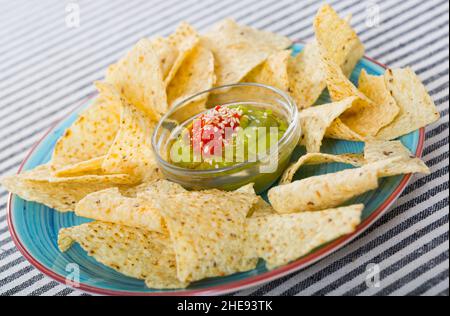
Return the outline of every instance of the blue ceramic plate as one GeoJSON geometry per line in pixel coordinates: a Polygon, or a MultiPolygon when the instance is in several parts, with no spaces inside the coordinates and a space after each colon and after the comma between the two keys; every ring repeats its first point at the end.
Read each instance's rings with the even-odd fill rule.
{"type": "MultiPolygon", "coordinates": [[[[81,224],[89,221],[70,213],[61,213],[40,204],[26,201],[14,195],[10,195],[8,210],[9,225],[13,239],[19,249],[32,264],[47,275],[63,283],[73,270],[73,263],[78,264],[80,275],[79,289],[100,294],[134,295],[167,294],[194,295],[221,294],[234,291],[270,281],[310,265],[340,248],[354,238],[370,225],[389,208],[405,187],[410,177],[410,175],[381,179],[379,188],[348,202],[348,204],[365,203],[362,223],[352,235],[342,237],[287,265],[271,271],[266,270],[262,262],[254,270],[225,277],[213,278],[193,283],[187,289],[178,291],[164,291],[146,288],[143,281],[127,277],[97,262],[89,256],[77,245],[64,254],[59,251],[57,245],[57,237],[59,229],[81,224]]],[[[89,98],[73,113],[52,128],[32,150],[21,166],[20,170],[28,170],[45,163],[49,160],[56,142],[66,128],[73,123],[81,109],[89,105],[89,98]]],[[[354,142],[326,140],[322,148],[323,152],[336,154],[362,152],[364,144],[354,142]]],[[[403,144],[419,157],[422,153],[424,134],[422,129],[400,138],[403,144]]],[[[352,81],[356,82],[362,67],[370,74],[379,75],[384,73],[385,66],[365,57],[357,66],[352,75],[352,81]]],[[[302,168],[302,177],[339,171],[349,167],[335,163],[302,168]]],[[[302,48],[301,43],[293,46],[293,54],[297,54],[302,48]]],[[[318,102],[323,103],[330,100],[325,92],[318,102]]],[[[299,148],[295,153],[293,159],[298,158],[303,152],[299,148]]]]}

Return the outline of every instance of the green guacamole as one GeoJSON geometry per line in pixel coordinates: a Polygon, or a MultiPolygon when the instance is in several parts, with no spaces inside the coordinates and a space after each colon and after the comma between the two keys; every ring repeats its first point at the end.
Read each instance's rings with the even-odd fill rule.
{"type": "Polygon", "coordinates": [[[285,133],[287,128],[287,122],[270,110],[250,105],[231,105],[229,106],[217,106],[193,118],[177,136],[172,142],[169,155],[171,162],[179,167],[200,170],[216,169],[235,165],[245,162],[255,162],[260,157],[268,154],[273,146],[277,146],[279,141],[285,133]]]}

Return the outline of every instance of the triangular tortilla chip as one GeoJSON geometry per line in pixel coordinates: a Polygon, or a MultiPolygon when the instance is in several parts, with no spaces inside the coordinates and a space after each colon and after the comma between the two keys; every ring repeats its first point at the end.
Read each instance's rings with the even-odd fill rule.
{"type": "Polygon", "coordinates": [[[131,188],[122,192],[116,187],[92,193],[88,195],[78,202],[75,209],[75,214],[81,216],[92,219],[124,225],[162,233],[168,233],[160,213],[155,205],[155,200],[159,198],[163,195],[185,192],[185,190],[180,186],[165,180],[160,180],[154,182],[142,184],[134,188],[131,188]],[[126,196],[131,194],[131,190],[133,196],[126,196]]]}
{"type": "Polygon", "coordinates": [[[379,120],[383,117],[387,117],[395,119],[398,114],[400,110],[395,100],[389,92],[386,85],[385,81],[384,76],[377,76],[369,75],[365,69],[362,69],[359,77],[358,88],[362,93],[378,105],[378,111],[373,112],[374,117],[372,118],[375,120],[379,120]]]}
{"type": "Polygon", "coordinates": [[[189,282],[209,277],[229,275],[233,273],[252,269],[256,266],[257,258],[248,256],[243,246],[245,242],[245,220],[249,211],[258,198],[254,193],[250,195],[245,192],[226,192],[214,190],[200,192],[186,192],[163,197],[159,200],[161,213],[166,222],[174,247],[176,255],[178,278],[183,281],[189,282]]]}
{"type": "Polygon", "coordinates": [[[317,211],[338,206],[350,199],[378,187],[378,174],[376,169],[365,166],[361,168],[349,169],[333,173],[315,176],[296,181],[269,189],[268,196],[271,204],[278,213],[290,213],[312,211],[317,211]]]}
{"type": "Polygon", "coordinates": [[[291,52],[286,50],[272,54],[265,62],[254,69],[241,81],[246,82],[251,82],[263,84],[275,87],[283,91],[287,91],[289,87],[289,79],[287,71],[289,59],[291,52]]]}
{"type": "Polygon", "coordinates": [[[124,196],[131,197],[142,197],[148,199],[156,199],[161,196],[164,195],[174,194],[183,192],[187,191],[179,184],[170,181],[162,179],[153,181],[145,182],[137,186],[127,188],[120,191],[124,196]]]}
{"type": "Polygon", "coordinates": [[[378,188],[378,177],[382,176],[388,167],[401,160],[400,156],[365,164],[362,168],[348,169],[333,173],[319,175],[295,181],[291,183],[280,185],[269,190],[268,195],[270,203],[278,213],[290,213],[310,211],[317,211],[338,206],[350,199],[374,189],[378,188]]]}
{"type": "Polygon", "coordinates": [[[159,58],[150,40],[146,39],[142,39],[129,51],[127,55],[118,62],[114,67],[110,68],[105,79],[106,82],[112,84],[121,94],[126,100],[136,106],[154,120],[158,120],[167,110],[167,100],[164,82],[159,58]]]}
{"type": "Polygon", "coordinates": [[[258,30],[245,26],[239,25],[234,21],[230,19],[225,19],[219,23],[203,37],[207,46],[214,54],[217,79],[216,84],[218,86],[240,82],[250,71],[262,63],[272,54],[276,52],[287,48],[291,45],[291,41],[286,37],[272,33],[258,30]]]}
{"type": "Polygon", "coordinates": [[[159,57],[163,80],[165,80],[169,74],[178,56],[178,51],[176,47],[172,46],[169,42],[167,38],[160,37],[152,38],[152,44],[158,57],[159,57]]]}
{"type": "Polygon", "coordinates": [[[189,24],[183,21],[176,29],[175,33],[171,34],[167,39],[168,44],[172,47],[177,51],[177,55],[168,74],[167,75],[164,80],[166,87],[168,86],[175,76],[183,63],[185,59],[193,50],[199,42],[200,38],[195,29],[189,24]]]}
{"type": "Polygon", "coordinates": [[[363,141],[366,139],[361,135],[360,135],[352,130],[346,125],[342,122],[340,118],[337,118],[337,119],[333,121],[329,128],[327,130],[324,137],[328,138],[344,140],[353,141],[363,141]]]}
{"type": "MultiPolygon", "coordinates": [[[[271,214],[274,214],[275,212],[271,205],[264,200],[261,196],[257,196],[255,201],[253,205],[249,211],[246,217],[263,216],[271,214]]],[[[236,190],[234,192],[247,194],[249,196],[254,196],[255,192],[254,189],[254,185],[255,184],[251,183],[249,184],[244,186],[236,190]]]]}
{"type": "Polygon", "coordinates": [[[327,73],[327,86],[331,97],[333,101],[339,101],[349,97],[357,97],[352,107],[340,116],[340,120],[354,132],[365,137],[370,136],[374,136],[383,127],[392,122],[398,112],[397,106],[392,109],[392,104],[388,103],[376,103],[371,100],[354,86],[352,82],[345,76],[339,66],[323,54],[323,64],[327,73]]]}
{"type": "Polygon", "coordinates": [[[423,127],[438,120],[440,115],[432,99],[428,93],[425,87],[411,68],[389,70],[385,74],[385,82],[387,87],[400,109],[399,113],[392,123],[380,130],[376,137],[377,139],[388,140],[394,139],[423,127]]]}
{"type": "Polygon", "coordinates": [[[351,107],[357,98],[353,97],[350,97],[339,102],[332,103],[311,107],[300,112],[299,117],[302,133],[300,144],[305,146],[308,152],[320,152],[320,148],[322,144],[322,141],[328,128],[329,128],[333,121],[337,119],[341,114],[351,107]]]}
{"type": "Polygon", "coordinates": [[[11,192],[26,200],[38,202],[62,212],[73,211],[77,202],[90,193],[112,187],[133,184],[134,180],[127,175],[123,174],[109,175],[86,175],[74,177],[53,177],[49,165],[42,165],[32,170],[24,172],[20,174],[6,177],[1,180],[2,185],[11,192]]]}
{"type": "Polygon", "coordinates": [[[104,172],[110,174],[123,173],[131,175],[138,181],[149,181],[162,178],[152,147],[151,140],[155,123],[150,120],[142,111],[130,104],[123,103],[120,127],[116,137],[103,162],[102,167],[104,172]]]}
{"type": "MultiPolygon", "coordinates": [[[[179,102],[199,92],[212,88],[215,82],[214,64],[214,60],[212,52],[199,42],[184,60],[177,73],[168,86],[167,91],[168,103],[170,108],[179,102]]],[[[206,102],[206,95],[204,98],[204,102],[206,102]]]]}
{"type": "Polygon", "coordinates": [[[291,183],[294,176],[297,171],[304,165],[312,165],[317,164],[332,163],[334,162],[347,164],[359,167],[363,166],[365,163],[364,157],[360,154],[346,154],[336,155],[321,153],[308,153],[308,154],[301,156],[299,160],[287,168],[284,173],[279,183],[280,184],[284,184],[291,183]]]}
{"type": "Polygon", "coordinates": [[[262,197],[258,196],[257,200],[251,208],[247,217],[258,217],[265,216],[273,214],[277,214],[276,213],[272,206],[263,199],[262,197]]]}
{"type": "Polygon", "coordinates": [[[288,263],[307,254],[316,248],[341,236],[352,233],[359,224],[361,220],[361,216],[364,205],[360,204],[334,209],[330,209],[319,212],[309,212],[293,214],[277,214],[259,217],[252,217],[247,220],[247,232],[249,243],[249,247],[253,248],[257,256],[265,260],[267,268],[271,269],[288,263]]]}
{"type": "Polygon", "coordinates": [[[320,46],[327,52],[327,56],[335,63],[341,67],[344,74],[349,77],[358,61],[364,56],[364,47],[355,31],[351,27],[349,23],[349,18],[345,19],[341,19],[337,13],[333,9],[330,5],[323,5],[319,10],[314,20],[314,27],[316,39],[320,46]]]}
{"type": "Polygon", "coordinates": [[[140,198],[131,198],[122,196],[118,188],[112,188],[92,193],[85,197],[77,203],[75,210],[76,215],[97,220],[125,225],[131,227],[136,227],[158,232],[165,233],[166,231],[159,211],[147,200],[140,198]]]}
{"type": "Polygon", "coordinates": [[[103,173],[101,167],[105,156],[99,156],[101,157],[94,158],[64,167],[61,168],[55,171],[53,174],[58,177],[67,177],[84,175],[91,174],[95,174],[99,175],[103,173]]]}
{"type": "MultiPolygon", "coordinates": [[[[288,73],[290,82],[289,90],[299,109],[307,108],[313,105],[319,98],[322,92],[326,87],[326,73],[323,67],[318,43],[316,39],[311,42],[306,44],[301,52],[295,57],[291,57],[289,61],[288,73]]],[[[364,47],[356,36],[352,34],[349,46],[347,48],[347,42],[348,38],[340,38],[341,30],[345,33],[354,33],[349,24],[351,19],[351,15],[344,20],[339,20],[336,26],[338,37],[331,39],[330,33],[324,31],[330,23],[335,23],[334,18],[339,19],[336,13],[331,10],[334,17],[323,17],[330,14],[329,10],[325,7],[316,18],[318,26],[317,32],[322,44],[327,46],[331,50],[335,50],[337,46],[341,45],[344,49],[334,53],[333,57],[336,63],[342,67],[344,73],[349,77],[357,63],[364,56],[364,47]],[[336,42],[336,40],[342,40],[342,42],[336,42]],[[332,44],[327,42],[333,40],[332,44]],[[353,46],[355,49],[348,49],[353,46]]]]}
{"type": "Polygon", "coordinates": [[[58,140],[53,153],[50,164],[53,170],[57,170],[61,168],[66,168],[71,165],[75,164],[105,155],[112,143],[117,132],[120,119],[120,103],[115,102],[109,98],[109,94],[105,91],[99,89],[99,95],[89,107],[83,111],[75,122],[67,129],[62,137],[58,140]]]}
{"type": "Polygon", "coordinates": [[[430,170],[422,160],[412,155],[408,149],[399,141],[378,141],[374,140],[366,143],[364,150],[364,157],[368,164],[394,157],[401,157],[400,161],[396,161],[382,169],[379,174],[380,177],[385,177],[411,173],[420,173],[429,174],[430,170]]]}
{"type": "Polygon", "coordinates": [[[297,105],[298,109],[304,109],[313,105],[320,96],[322,92],[326,87],[326,75],[321,64],[322,62],[318,45],[315,39],[313,42],[306,44],[301,52],[296,56],[289,59],[288,67],[289,85],[289,91],[297,105]]]}
{"type": "Polygon", "coordinates": [[[149,288],[166,289],[185,288],[188,284],[177,280],[175,255],[170,238],[166,235],[137,228],[128,227],[123,225],[101,222],[92,222],[73,227],[61,229],[58,236],[58,243],[59,249],[63,252],[68,251],[74,242],[79,243],[82,248],[91,256],[101,263],[125,275],[144,280],[149,288]]]}

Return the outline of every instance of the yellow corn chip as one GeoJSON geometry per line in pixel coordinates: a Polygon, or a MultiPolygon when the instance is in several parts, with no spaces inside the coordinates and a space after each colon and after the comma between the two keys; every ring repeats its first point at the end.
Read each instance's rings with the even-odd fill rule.
{"type": "Polygon", "coordinates": [[[142,39],[132,48],[130,52],[113,67],[108,72],[105,80],[116,88],[126,100],[136,106],[154,120],[158,120],[167,109],[167,100],[164,82],[159,58],[150,40],[146,39],[142,39]]]}
{"type": "Polygon", "coordinates": [[[380,170],[379,176],[384,177],[393,176],[401,174],[416,173],[430,174],[430,170],[422,160],[412,155],[408,149],[399,141],[378,141],[374,140],[366,143],[364,151],[364,157],[368,164],[394,157],[400,157],[401,159],[392,163],[380,170]]]}
{"type": "Polygon", "coordinates": [[[438,120],[440,116],[433,101],[418,77],[410,67],[405,69],[400,69],[388,70],[385,74],[385,82],[387,87],[400,109],[399,113],[392,123],[380,130],[376,137],[377,139],[388,140],[394,139],[401,136],[409,133],[434,122],[438,120]]]}
{"type": "Polygon", "coordinates": [[[124,173],[132,176],[138,181],[148,181],[158,179],[162,177],[157,165],[156,159],[153,152],[151,141],[154,125],[146,115],[142,111],[130,104],[123,104],[120,127],[113,144],[109,150],[107,155],[104,160],[102,166],[103,171],[109,174],[124,173]]]}
{"type": "Polygon", "coordinates": [[[163,194],[171,194],[185,192],[182,187],[174,183],[164,180],[160,180],[147,183],[121,191],[117,187],[107,189],[89,194],[77,203],[75,210],[76,215],[92,219],[124,225],[131,227],[141,228],[146,230],[167,233],[167,230],[159,211],[155,205],[155,200],[159,199],[163,194]]]}
{"type": "Polygon", "coordinates": [[[179,281],[176,275],[176,264],[175,255],[170,238],[166,235],[154,232],[146,231],[142,229],[129,227],[116,224],[101,222],[93,222],[73,227],[61,229],[58,236],[58,246],[62,252],[67,251],[75,241],[91,256],[99,262],[125,275],[144,280],[149,288],[167,289],[182,288],[187,287],[187,283],[179,281]]]}
{"type": "Polygon", "coordinates": [[[340,120],[353,131],[362,136],[373,136],[383,127],[391,123],[399,111],[395,104],[393,109],[391,103],[375,103],[355,87],[351,81],[345,76],[339,66],[326,57],[324,57],[323,64],[327,73],[327,84],[330,95],[333,101],[339,101],[352,96],[358,98],[354,102],[352,107],[340,116],[340,120]]]}
{"type": "Polygon", "coordinates": [[[361,167],[365,164],[365,160],[363,156],[359,154],[346,154],[336,155],[321,153],[309,153],[304,155],[295,163],[286,169],[279,183],[282,184],[286,184],[291,183],[294,176],[300,168],[304,165],[308,165],[330,163],[336,162],[339,163],[349,164],[357,167],[361,167]]]}
{"type": "Polygon", "coordinates": [[[187,192],[182,186],[176,183],[161,179],[156,181],[145,182],[137,186],[128,188],[125,190],[121,190],[123,195],[129,197],[140,197],[148,199],[157,199],[159,196],[173,194],[184,192],[187,192]]]}
{"type": "Polygon", "coordinates": [[[55,171],[53,174],[58,177],[64,177],[77,176],[89,174],[98,174],[98,175],[102,173],[101,167],[105,156],[99,156],[101,157],[94,158],[64,167],[61,168],[55,171]]]}
{"type": "Polygon", "coordinates": [[[305,146],[308,152],[320,152],[320,148],[322,144],[322,141],[327,130],[335,119],[336,120],[341,114],[352,106],[356,99],[355,97],[350,97],[338,102],[332,103],[311,107],[300,112],[299,118],[301,126],[302,132],[300,143],[305,146]]]}
{"type": "Polygon", "coordinates": [[[374,189],[378,188],[378,181],[377,170],[373,168],[363,167],[362,168],[350,169],[334,173],[315,176],[296,181],[275,187],[269,190],[268,196],[271,204],[278,213],[289,213],[311,211],[316,211],[339,206],[349,199],[374,189]]]}
{"type": "Polygon", "coordinates": [[[183,63],[186,57],[193,51],[200,39],[200,38],[196,31],[192,26],[185,22],[182,22],[178,27],[175,33],[171,34],[167,39],[167,42],[177,53],[175,60],[174,60],[169,72],[164,80],[166,88],[168,86],[175,76],[183,63]]]}
{"type": "Polygon", "coordinates": [[[214,60],[212,52],[201,44],[197,44],[193,51],[189,53],[180,67],[176,75],[167,87],[167,94],[169,107],[171,107],[175,104],[195,94],[213,87],[215,81],[214,66],[214,60]]]}
{"type": "Polygon", "coordinates": [[[214,27],[212,30],[205,35],[204,39],[207,46],[214,54],[217,79],[216,84],[218,86],[240,82],[250,71],[262,63],[272,54],[280,50],[286,49],[291,45],[291,41],[286,37],[272,33],[258,30],[245,26],[238,25],[236,22],[230,19],[225,19],[214,27]]]}
{"type": "MultiPolygon", "coordinates": [[[[275,213],[275,212],[269,203],[266,202],[261,196],[257,196],[255,201],[253,205],[249,211],[247,215],[247,217],[258,216],[262,216],[275,213]]],[[[243,193],[254,197],[255,193],[254,188],[254,184],[250,183],[234,191],[238,193],[243,193]]]]}
{"type": "Polygon", "coordinates": [[[120,119],[120,105],[111,100],[106,92],[101,89],[99,95],[91,105],[83,111],[77,120],[66,130],[64,134],[58,141],[55,147],[50,164],[53,170],[57,170],[75,164],[105,155],[112,143],[117,132],[120,119]]]}
{"type": "Polygon", "coordinates": [[[324,5],[319,10],[314,20],[314,27],[316,39],[321,49],[325,50],[327,56],[335,63],[341,67],[344,74],[348,77],[352,72],[356,64],[364,56],[364,47],[355,31],[351,27],[349,23],[349,19],[341,19],[338,14],[334,11],[332,7],[328,5],[324,5]]]}
{"type": "Polygon", "coordinates": [[[224,192],[216,190],[199,192],[186,192],[163,197],[159,200],[161,213],[166,222],[175,249],[178,275],[179,280],[189,282],[209,277],[229,275],[236,272],[250,270],[256,266],[257,258],[249,257],[243,246],[246,242],[245,235],[245,219],[250,209],[256,201],[256,194],[249,195],[245,192],[224,192]]]}
{"type": "Polygon", "coordinates": [[[352,233],[359,224],[361,220],[361,216],[364,205],[359,204],[350,206],[326,210],[319,212],[310,212],[291,214],[277,214],[260,217],[252,217],[247,220],[247,231],[249,243],[249,247],[255,248],[254,252],[261,258],[265,260],[267,268],[271,269],[288,263],[307,254],[316,248],[341,236],[352,233]]]}
{"type": "Polygon", "coordinates": [[[2,185],[11,192],[26,200],[38,202],[62,212],[69,211],[74,211],[76,203],[90,193],[116,186],[133,184],[135,182],[129,176],[124,174],[108,175],[87,175],[72,177],[53,177],[49,165],[42,165],[32,170],[24,172],[20,174],[6,177],[2,179],[2,185]]]}
{"type": "MultiPolygon", "coordinates": [[[[289,58],[288,73],[290,84],[289,90],[299,109],[307,108],[313,105],[318,99],[323,91],[326,87],[326,73],[322,65],[322,60],[318,43],[316,39],[306,45],[298,56],[289,58]]],[[[352,35],[353,40],[350,40],[350,44],[348,48],[346,42],[336,42],[336,38],[332,38],[332,43],[327,43],[330,39],[330,35],[325,33],[324,29],[329,23],[333,23],[333,18],[327,17],[327,21],[323,21],[323,15],[330,15],[327,9],[323,9],[317,17],[319,28],[317,31],[322,42],[322,45],[326,45],[330,50],[335,49],[340,44],[346,48],[333,54],[336,63],[342,67],[344,73],[348,76],[352,73],[353,69],[357,63],[364,55],[364,48],[355,35],[352,35]],[[352,50],[348,49],[351,45],[355,48],[352,50]]],[[[341,27],[345,33],[354,33],[349,26],[351,15],[344,20],[339,20],[337,28],[341,27]],[[345,21],[347,25],[343,24],[345,21]]],[[[334,18],[339,19],[334,11],[331,10],[334,18]]]]}
{"type": "MultiPolygon", "coordinates": [[[[391,95],[388,90],[385,83],[384,76],[374,76],[367,74],[366,70],[362,69],[359,79],[358,88],[361,92],[374,102],[378,106],[377,111],[373,111],[373,120],[380,120],[384,117],[392,118],[391,122],[393,121],[400,111],[398,106],[395,100],[391,95]]],[[[386,121],[388,119],[383,119],[386,121]]]]}
{"type": "Polygon", "coordinates": [[[324,137],[328,138],[345,140],[354,141],[363,141],[366,139],[361,135],[360,135],[352,130],[346,125],[342,122],[340,118],[338,118],[332,122],[330,126],[327,130],[324,137]]]}
{"type": "Polygon", "coordinates": [[[168,39],[161,37],[157,37],[152,40],[152,44],[158,57],[160,61],[160,65],[162,72],[163,79],[165,80],[169,74],[177,58],[178,54],[178,49],[169,43],[168,39]]]}
{"type": "Polygon", "coordinates": [[[316,41],[306,44],[300,54],[289,59],[288,65],[289,87],[289,91],[296,103],[299,109],[304,109],[309,107],[315,103],[326,86],[326,74],[323,69],[322,62],[318,45],[316,41]]]}
{"type": "Polygon", "coordinates": [[[257,83],[264,84],[275,87],[283,91],[287,91],[289,87],[289,79],[287,71],[288,67],[288,63],[290,56],[291,52],[286,50],[272,54],[263,64],[258,66],[249,73],[242,81],[245,82],[253,82],[257,83]]]}
{"type": "Polygon", "coordinates": [[[257,217],[270,215],[276,213],[272,206],[259,196],[258,196],[257,200],[251,208],[247,217],[257,217]]]}
{"type": "Polygon", "coordinates": [[[88,195],[78,202],[75,208],[75,213],[79,216],[107,222],[115,223],[131,227],[135,227],[158,232],[165,233],[166,231],[159,211],[152,205],[151,200],[147,200],[142,198],[131,198],[122,196],[118,188],[112,188],[92,193],[88,195]]]}

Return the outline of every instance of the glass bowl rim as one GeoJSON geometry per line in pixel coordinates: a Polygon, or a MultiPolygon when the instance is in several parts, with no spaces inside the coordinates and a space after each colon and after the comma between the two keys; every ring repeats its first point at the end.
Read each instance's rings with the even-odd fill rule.
{"type": "Polygon", "coordinates": [[[167,112],[160,119],[154,129],[152,137],[152,147],[158,162],[162,165],[175,171],[184,172],[190,174],[200,174],[205,175],[232,171],[235,170],[240,170],[247,166],[255,165],[261,162],[261,160],[253,161],[247,161],[237,164],[225,167],[202,170],[190,169],[177,166],[163,159],[160,154],[156,144],[157,140],[157,133],[165,120],[183,105],[192,100],[204,94],[208,94],[215,91],[228,88],[241,87],[257,87],[267,89],[272,91],[284,98],[290,108],[291,114],[291,119],[287,130],[277,144],[279,148],[286,143],[287,139],[294,133],[296,128],[300,128],[298,120],[299,111],[295,102],[291,96],[285,92],[275,87],[266,84],[241,82],[241,83],[223,85],[204,90],[193,95],[178,102],[167,112]]]}

